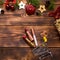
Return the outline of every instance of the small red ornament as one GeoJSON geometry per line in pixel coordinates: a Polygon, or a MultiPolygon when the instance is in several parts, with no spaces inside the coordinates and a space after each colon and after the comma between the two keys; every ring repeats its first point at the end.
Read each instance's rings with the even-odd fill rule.
{"type": "Polygon", "coordinates": [[[8,3],[9,4],[10,1],[12,1],[13,4],[16,4],[16,0],[9,0],[5,0],[5,7],[8,3]]]}
{"type": "Polygon", "coordinates": [[[60,6],[58,7],[57,8],[55,12],[58,13],[59,12],[60,14],[60,6]]]}
{"type": "Polygon", "coordinates": [[[14,6],[12,4],[11,9],[13,12],[14,10],[14,6]]]}
{"type": "Polygon", "coordinates": [[[51,17],[55,16],[54,15],[54,12],[49,12],[48,16],[49,15],[51,17]]]}
{"type": "Polygon", "coordinates": [[[5,6],[6,10],[10,10],[14,11],[14,5],[16,4],[16,0],[6,0],[5,2],[5,6]]]}
{"type": "Polygon", "coordinates": [[[59,19],[60,17],[60,13],[57,13],[56,17],[55,15],[55,19],[59,19]]]}
{"type": "Polygon", "coordinates": [[[27,14],[29,15],[33,15],[34,14],[36,9],[33,5],[29,4],[30,5],[26,5],[25,8],[27,14]]]}
{"type": "Polygon", "coordinates": [[[58,7],[57,8],[55,11],[49,12],[49,14],[47,14],[51,17],[55,17],[53,18],[58,19],[60,18],[60,6],[58,7]]]}
{"type": "Polygon", "coordinates": [[[6,10],[9,10],[14,11],[15,10],[14,5],[9,6],[11,5],[6,5],[6,10]]]}
{"type": "Polygon", "coordinates": [[[10,6],[7,4],[6,6],[6,10],[10,10],[10,6]]]}

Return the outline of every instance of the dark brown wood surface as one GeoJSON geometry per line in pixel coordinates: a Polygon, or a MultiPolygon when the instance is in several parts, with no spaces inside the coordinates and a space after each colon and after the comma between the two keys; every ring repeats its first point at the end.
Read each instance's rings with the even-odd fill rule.
{"type": "MultiPolygon", "coordinates": [[[[11,12],[5,12],[5,14],[4,15],[0,15],[0,60],[39,60],[37,59],[33,56],[33,55],[31,51],[32,51],[32,48],[28,48],[30,47],[22,38],[23,34],[25,33],[24,30],[26,28],[31,29],[29,28],[34,28],[36,36],[37,36],[38,43],[40,44],[40,39],[41,41],[40,34],[41,32],[45,30],[47,31],[48,37],[47,36],[48,40],[47,44],[49,48],[53,55],[53,58],[51,59],[49,58],[45,60],[60,60],[60,36],[57,30],[56,29],[55,25],[54,24],[55,19],[53,17],[41,16],[31,16],[21,17],[20,14],[20,9],[19,11],[11,12]],[[7,47],[9,48],[6,48],[7,47]]],[[[58,6],[60,2],[59,1],[55,3],[55,5],[56,3],[55,8],[58,7],[58,6]]]]}
{"type": "Polygon", "coordinates": [[[60,37],[54,25],[54,22],[56,20],[52,17],[42,16],[37,17],[39,16],[32,16],[20,17],[20,15],[17,16],[17,14],[13,15],[14,14],[4,14],[6,15],[1,16],[3,15],[0,15],[0,46],[3,47],[28,47],[28,46],[24,40],[22,38],[23,34],[25,34],[24,30],[25,32],[25,28],[31,29],[29,28],[34,28],[35,32],[35,33],[37,37],[38,43],[40,40],[40,33],[43,31],[47,31],[48,37],[47,36],[48,40],[48,46],[51,47],[60,47],[60,41],[59,37],[60,37]]]}
{"type": "MultiPolygon", "coordinates": [[[[38,59],[35,57],[34,57],[30,48],[0,48],[0,52],[1,56],[0,54],[0,60],[40,60],[38,59]]],[[[53,57],[51,58],[43,59],[46,60],[60,60],[60,48],[49,48],[53,55],[53,57]]]]}

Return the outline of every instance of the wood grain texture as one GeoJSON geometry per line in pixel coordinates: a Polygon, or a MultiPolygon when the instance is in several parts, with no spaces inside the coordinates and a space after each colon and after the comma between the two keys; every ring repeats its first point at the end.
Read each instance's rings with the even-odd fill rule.
{"type": "MultiPolygon", "coordinates": [[[[33,60],[39,60],[35,57],[34,57],[31,50],[33,49],[30,48],[0,48],[0,52],[1,56],[0,54],[0,60],[28,60],[26,59],[31,60],[35,59],[33,60]]],[[[52,53],[53,54],[53,58],[52,59],[50,58],[44,59],[47,60],[60,60],[60,48],[49,48],[49,49],[52,53]]]]}
{"type": "Polygon", "coordinates": [[[48,46],[51,47],[60,47],[59,35],[58,34],[54,27],[55,26],[0,26],[0,48],[1,46],[6,47],[28,47],[28,46],[24,40],[23,41],[22,37],[25,33],[25,30],[24,32],[25,28],[30,28],[28,29],[34,28],[38,41],[39,42],[41,40],[40,35],[41,32],[45,30],[47,31],[48,35],[48,46]],[[53,44],[54,42],[54,46],[53,44]]]}
{"type": "MultiPolygon", "coordinates": [[[[13,12],[6,12],[6,10],[4,15],[0,15],[0,60],[38,60],[34,55],[33,57],[32,50],[34,48],[28,48],[30,47],[22,38],[23,34],[25,34],[24,29],[26,28],[30,28],[28,29],[33,28],[34,28],[37,39],[39,44],[40,44],[41,39],[40,34],[41,32],[46,30],[48,35],[47,37],[48,39],[47,46],[48,44],[49,49],[52,53],[53,54],[53,58],[52,59],[48,58],[44,60],[60,60],[60,37],[57,30],[56,29],[55,25],[54,24],[55,19],[53,17],[41,16],[36,17],[38,16],[31,16],[21,17],[20,15],[20,11],[15,10],[17,11],[13,12]]],[[[60,0],[56,0],[55,7],[56,8],[59,6],[60,2],[59,3],[60,0]]]]}
{"type": "Polygon", "coordinates": [[[48,37],[48,47],[60,47],[60,37],[55,27],[54,23],[55,19],[52,17],[48,17],[47,15],[41,16],[28,16],[24,17],[22,16],[21,18],[20,14],[21,12],[19,9],[17,12],[17,10],[13,12],[8,11],[10,12],[5,11],[5,14],[4,15],[0,15],[0,47],[29,47],[29,46],[22,38],[23,34],[25,34],[24,29],[26,28],[31,29],[29,28],[34,28],[36,36],[37,36],[38,43],[40,44],[40,39],[41,41],[40,34],[41,32],[46,30],[48,35],[47,39],[48,37]]]}
{"type": "Polygon", "coordinates": [[[54,20],[51,16],[51,18],[49,17],[39,16],[41,17],[33,16],[28,17],[30,16],[24,17],[17,16],[19,17],[15,16],[11,15],[13,16],[9,15],[5,16],[7,17],[3,16],[0,16],[0,25],[11,25],[24,26],[34,26],[39,25],[37,26],[41,25],[39,26],[44,25],[53,25],[54,24],[54,20]]]}

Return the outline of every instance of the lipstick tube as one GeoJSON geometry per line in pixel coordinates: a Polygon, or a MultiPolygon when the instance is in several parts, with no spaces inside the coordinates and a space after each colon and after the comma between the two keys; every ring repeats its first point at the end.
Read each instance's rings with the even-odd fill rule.
{"type": "Polygon", "coordinates": [[[31,42],[32,40],[33,42],[33,37],[32,36],[28,30],[29,29],[25,29],[25,31],[27,35],[31,42]]]}
{"type": "Polygon", "coordinates": [[[32,46],[30,47],[35,47],[34,43],[32,43],[24,34],[23,39],[27,41],[26,42],[30,44],[32,46]]]}

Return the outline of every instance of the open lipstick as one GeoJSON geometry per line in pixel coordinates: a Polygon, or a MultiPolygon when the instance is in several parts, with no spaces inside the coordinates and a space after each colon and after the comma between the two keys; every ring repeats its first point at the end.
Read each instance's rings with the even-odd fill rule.
{"type": "Polygon", "coordinates": [[[30,46],[31,44],[31,47],[35,47],[34,43],[31,42],[26,36],[25,34],[23,37],[24,41],[25,39],[26,41],[30,46]]]}
{"type": "Polygon", "coordinates": [[[31,41],[33,41],[33,38],[28,29],[26,27],[25,32],[30,40],[31,41]]]}

